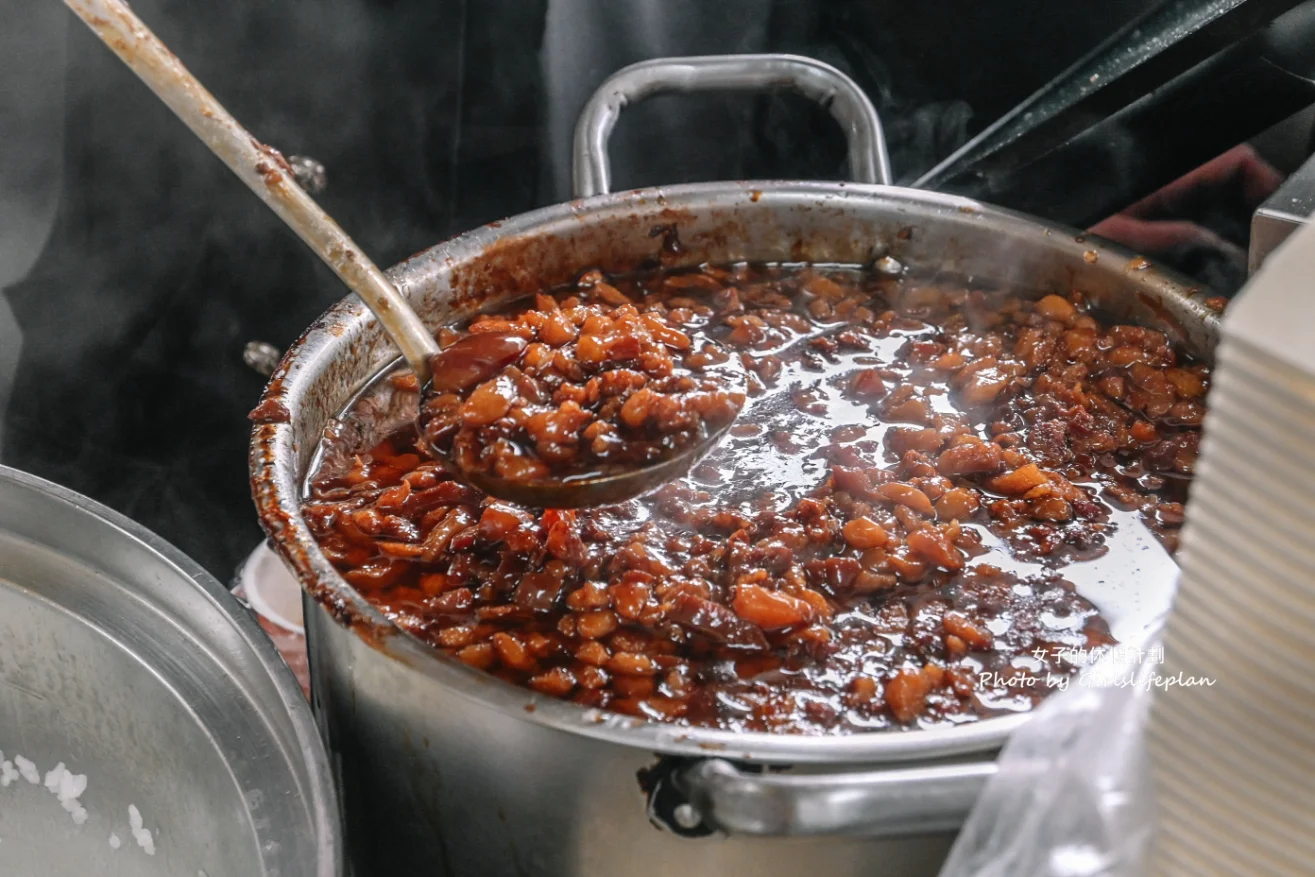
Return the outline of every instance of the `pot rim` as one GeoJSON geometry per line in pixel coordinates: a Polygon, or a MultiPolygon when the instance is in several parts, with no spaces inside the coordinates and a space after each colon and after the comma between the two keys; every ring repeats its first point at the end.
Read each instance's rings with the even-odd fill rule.
{"type": "MultiPolygon", "coordinates": [[[[299,511],[304,473],[290,470],[295,456],[294,433],[285,400],[297,400],[320,371],[312,366],[328,357],[347,323],[372,319],[364,305],[353,295],[332,306],[288,349],[262,395],[261,405],[289,415],[283,422],[259,422],[253,429],[250,456],[252,493],[263,528],[302,585],[304,594],[373,648],[463,696],[509,716],[570,733],[665,754],[741,759],[775,763],[882,763],[955,757],[996,751],[1032,713],[992,717],[962,726],[830,736],[735,732],[649,721],[576,705],[507,683],[446,655],[399,628],[345,582],[322,553],[299,511]]],[[[1217,335],[1218,315],[1203,303],[1209,293],[1201,286],[1097,236],[962,197],[895,186],[797,181],[741,181],[687,184],[610,193],[544,207],[468,231],[408,258],[386,272],[406,295],[419,276],[458,267],[498,241],[523,234],[551,234],[553,225],[577,224],[601,213],[756,204],[788,204],[877,199],[946,216],[987,220],[1018,232],[1045,235],[1048,246],[1081,259],[1089,252],[1120,267],[1131,285],[1180,300],[1184,312],[1217,335]]]]}

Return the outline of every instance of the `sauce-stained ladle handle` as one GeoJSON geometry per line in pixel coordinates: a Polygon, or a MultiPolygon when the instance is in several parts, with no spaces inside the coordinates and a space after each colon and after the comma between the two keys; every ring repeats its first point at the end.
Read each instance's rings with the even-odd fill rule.
{"type": "Polygon", "coordinates": [[[291,168],[281,154],[257,140],[244,129],[121,0],[65,0],[66,5],[80,17],[225,164],[296,232],[372,310],[424,385],[429,379],[429,358],[438,352],[437,343],[397,289],[335,221],[297,184],[291,168]]]}

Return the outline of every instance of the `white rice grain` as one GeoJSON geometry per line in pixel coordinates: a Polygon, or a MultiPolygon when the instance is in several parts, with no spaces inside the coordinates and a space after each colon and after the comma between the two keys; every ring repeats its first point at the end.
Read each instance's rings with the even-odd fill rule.
{"type": "Polygon", "coordinates": [[[87,785],[87,775],[74,774],[66,770],[61,777],[58,793],[60,800],[77,799],[85,792],[87,785]]]}
{"type": "Polygon", "coordinates": [[[134,839],[147,855],[153,856],[155,852],[155,846],[151,831],[143,827],[143,819],[141,813],[135,805],[129,805],[129,811],[130,825],[134,839]]]}
{"type": "Polygon", "coordinates": [[[45,776],[44,784],[47,790],[53,793],[57,793],[60,789],[66,770],[64,763],[60,762],[51,770],[45,776]]]}
{"type": "Polygon", "coordinates": [[[19,773],[23,779],[27,780],[30,784],[37,785],[41,784],[41,776],[34,763],[28,759],[20,755],[14,756],[14,763],[18,769],[19,773]]]}
{"type": "MultiPolygon", "coordinates": [[[[81,804],[79,799],[87,790],[88,780],[86,775],[72,773],[62,761],[43,776],[33,761],[20,755],[14,755],[12,762],[4,758],[4,753],[0,750],[0,788],[7,787],[20,778],[34,785],[42,785],[58,799],[62,807],[71,817],[75,825],[82,826],[89,820],[89,813],[81,804]]],[[[155,841],[152,831],[145,828],[143,816],[136,805],[129,805],[128,812],[132,837],[139,847],[149,856],[155,856],[155,841]]],[[[119,850],[123,842],[118,833],[110,833],[108,840],[111,850],[119,850]]]]}

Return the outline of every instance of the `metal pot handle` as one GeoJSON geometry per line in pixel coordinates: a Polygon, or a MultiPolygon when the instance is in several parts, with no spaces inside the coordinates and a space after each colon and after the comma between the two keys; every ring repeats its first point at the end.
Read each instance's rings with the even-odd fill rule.
{"type": "Polygon", "coordinates": [[[696,761],[673,778],[689,803],[676,810],[676,820],[687,830],[696,826],[737,835],[781,837],[796,836],[838,836],[891,837],[957,829],[962,825],[987,780],[997,772],[994,760],[849,773],[808,775],[746,772],[724,759],[696,761]]]}
{"type": "Polygon", "coordinates": [[[585,197],[610,192],[611,177],[606,145],[623,107],[659,93],[722,90],[758,90],[788,87],[826,107],[846,131],[850,174],[857,182],[890,185],[892,176],[882,126],[873,104],[852,79],[834,67],[806,57],[782,54],[749,54],[655,59],[631,65],[610,76],[597,90],[583,109],[574,133],[573,168],[575,197],[585,197]]]}

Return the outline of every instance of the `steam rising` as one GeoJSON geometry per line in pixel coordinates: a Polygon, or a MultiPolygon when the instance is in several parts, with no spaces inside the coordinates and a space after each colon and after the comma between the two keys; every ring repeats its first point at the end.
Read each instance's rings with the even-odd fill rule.
{"type": "MultiPolygon", "coordinates": [[[[541,63],[547,96],[546,152],[550,173],[544,176],[543,201],[550,202],[571,198],[571,142],[576,118],[597,85],[618,69],[641,60],[677,55],[788,52],[818,58],[850,74],[867,92],[882,116],[897,178],[913,176],[966,141],[973,112],[965,100],[930,101],[908,68],[897,74],[881,59],[892,55],[879,27],[846,32],[850,4],[730,0],[708,3],[698,0],[555,0],[549,4],[541,63]]],[[[825,110],[791,94],[766,95],[662,95],[625,109],[612,139],[610,151],[616,188],[706,180],[782,178],[797,179],[844,179],[844,145],[840,132],[825,110]]]]}
{"type": "MultiPolygon", "coordinates": [[[[261,340],[284,350],[343,290],[334,277],[84,28],[54,0],[0,0],[0,337],[0,442],[4,462],[68,485],[137,518],[225,578],[260,537],[247,490],[247,415],[265,380],[242,360],[248,343],[261,340]]],[[[905,20],[917,10],[810,0],[240,0],[220,3],[137,0],[135,10],[257,137],[286,153],[313,157],[327,168],[328,187],[318,200],[384,266],[460,231],[569,196],[569,141],[577,112],[602,78],[627,63],[664,54],[789,51],[828,60],[855,76],[883,113],[897,177],[908,178],[964,142],[972,126],[988,121],[974,93],[1011,103],[1040,83],[1028,81],[1017,94],[963,75],[955,86],[921,81],[951,60],[905,20]]],[[[655,101],[624,116],[614,141],[617,185],[751,177],[842,178],[845,149],[827,112],[796,98],[710,97],[655,101]]],[[[1045,75],[1045,65],[1031,56],[1027,76],[1045,75]]],[[[1002,18],[983,6],[978,17],[1002,18]]]]}
{"type": "MultiPolygon", "coordinates": [[[[326,269],[81,25],[58,4],[2,1],[6,24],[0,39],[19,39],[30,47],[24,55],[1,52],[6,118],[18,118],[0,143],[0,168],[20,167],[28,185],[17,186],[0,170],[5,222],[0,232],[0,272],[7,287],[0,312],[0,404],[11,378],[13,389],[2,425],[4,461],[98,498],[156,530],[225,578],[259,538],[246,481],[247,411],[254,405],[265,379],[243,364],[243,348],[252,339],[269,339],[284,348],[343,292],[326,269]],[[9,28],[18,9],[27,17],[54,11],[54,27],[9,28]],[[65,166],[62,180],[33,168],[38,159],[65,166]],[[22,86],[37,79],[63,88],[63,96],[22,86]],[[14,191],[26,198],[14,220],[14,191]],[[14,248],[30,255],[28,266],[13,257],[14,248]],[[10,78],[14,69],[27,70],[28,80],[10,78]]],[[[277,4],[148,2],[134,4],[140,15],[259,137],[287,153],[304,153],[329,165],[325,205],[386,264],[440,237],[444,223],[430,211],[398,210],[395,195],[377,186],[378,166],[403,164],[371,143],[372,115],[393,112],[416,93],[381,99],[366,96],[405,59],[379,45],[380,21],[351,0],[277,4]]],[[[414,156],[424,131],[407,136],[414,156]]]]}

